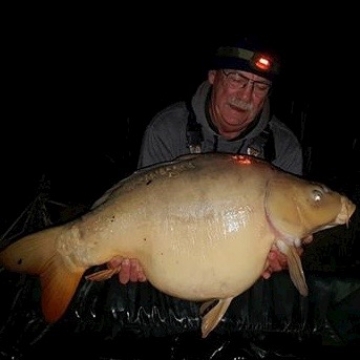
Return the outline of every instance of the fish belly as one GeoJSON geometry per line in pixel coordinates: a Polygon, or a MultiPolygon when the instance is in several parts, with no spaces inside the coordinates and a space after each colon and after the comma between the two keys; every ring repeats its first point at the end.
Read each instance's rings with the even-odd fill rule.
{"type": "Polygon", "coordinates": [[[250,224],[239,231],[232,233],[224,233],[208,226],[200,230],[199,224],[196,232],[182,229],[166,235],[156,234],[148,240],[153,243],[151,250],[143,257],[142,262],[149,280],[157,288],[170,295],[191,300],[205,300],[211,298],[221,298],[234,296],[244,291],[255,283],[263,271],[274,237],[268,230],[266,226],[257,226],[255,230],[250,224]]]}

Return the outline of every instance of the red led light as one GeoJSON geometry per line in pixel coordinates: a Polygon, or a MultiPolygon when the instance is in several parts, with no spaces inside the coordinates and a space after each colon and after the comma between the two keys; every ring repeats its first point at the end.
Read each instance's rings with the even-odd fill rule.
{"type": "Polygon", "coordinates": [[[250,165],[252,164],[252,160],[250,158],[243,155],[233,155],[232,157],[235,161],[237,163],[243,165],[250,165]]]}
{"type": "Polygon", "coordinates": [[[271,63],[268,58],[263,57],[259,57],[254,63],[254,65],[258,68],[262,70],[269,70],[270,66],[271,68],[271,63]]]}

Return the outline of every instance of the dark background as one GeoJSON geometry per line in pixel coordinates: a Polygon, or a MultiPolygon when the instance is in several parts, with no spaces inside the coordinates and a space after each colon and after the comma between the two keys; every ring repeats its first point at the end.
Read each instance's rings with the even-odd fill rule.
{"type": "MultiPolygon", "coordinates": [[[[40,186],[46,182],[51,200],[76,208],[80,204],[89,205],[114,183],[134,170],[143,131],[153,115],[167,105],[190,95],[206,75],[206,61],[221,40],[237,34],[257,34],[272,43],[283,59],[282,74],[272,95],[274,109],[278,116],[293,129],[303,143],[307,174],[346,191],[360,203],[360,166],[358,116],[358,70],[357,59],[358,27],[357,10],[341,3],[323,6],[291,1],[289,5],[270,3],[238,4],[222,2],[203,5],[173,2],[167,5],[133,3],[67,5],[13,5],[13,9],[3,9],[2,64],[2,113],[0,125],[0,228],[2,235],[19,218],[23,230],[32,225],[23,221],[42,213],[39,207],[24,211],[38,193],[40,186]]],[[[308,249],[304,257],[305,271],[315,271],[313,279],[319,290],[314,292],[316,308],[309,311],[288,301],[289,319],[274,317],[274,327],[284,324],[284,335],[298,335],[300,319],[305,321],[305,333],[309,329],[317,334],[326,312],[330,322],[325,322],[325,333],[345,339],[355,342],[358,338],[358,292],[348,295],[349,277],[336,291],[342,273],[359,274],[358,216],[347,233],[338,227],[328,238],[324,236],[308,249]],[[331,275],[337,271],[336,280],[325,276],[324,271],[331,275]]],[[[79,296],[79,303],[84,300],[83,318],[53,332],[45,332],[33,309],[35,298],[32,283],[19,281],[18,290],[7,286],[4,299],[17,305],[5,332],[1,333],[3,341],[2,351],[32,353],[32,348],[44,354],[61,340],[66,346],[56,349],[66,357],[73,347],[95,357],[91,352],[106,354],[126,355],[115,337],[122,329],[118,319],[100,324],[102,317],[93,316],[94,304],[104,310],[103,302],[107,295],[108,282],[101,283],[104,293],[94,295],[84,286],[84,293],[91,296],[79,296]],[[21,290],[20,296],[12,295],[21,290]]],[[[150,338],[149,345],[138,341],[138,352],[161,352],[170,349],[184,359],[187,351],[194,358],[210,351],[220,357],[232,350],[238,353],[243,347],[238,337],[224,343],[213,341],[194,352],[194,340],[185,338],[166,343],[150,338]]],[[[255,295],[250,295],[251,306],[244,307],[250,326],[245,332],[261,330],[268,325],[269,317],[264,321],[259,316],[269,308],[251,300],[260,293],[255,289],[255,295]]],[[[261,333],[260,345],[270,341],[269,349],[293,347],[286,336],[277,341],[261,333]]],[[[177,321],[182,329],[186,308],[181,307],[175,317],[161,322],[167,331],[173,331],[177,321]]],[[[135,328],[154,329],[147,323],[162,312],[154,311],[136,321],[135,328]]],[[[146,291],[139,296],[149,308],[168,303],[151,296],[146,291]]],[[[111,301],[124,299],[124,288],[114,282],[110,287],[111,301]]],[[[300,332],[298,348],[313,349],[300,332]]],[[[342,348],[331,348],[328,353],[344,354],[342,348]]],[[[284,306],[281,302],[273,305],[283,315],[284,306]]],[[[264,351],[250,343],[251,353],[264,351]]],[[[129,287],[129,294],[138,295],[134,287],[129,287]]],[[[267,294],[272,298],[277,291],[271,288],[267,294]]],[[[8,274],[3,273],[6,285],[10,284],[8,274]]],[[[134,353],[133,342],[128,342],[130,351],[134,353]]],[[[128,301],[128,307],[133,310],[134,301],[128,301]]],[[[279,282],[280,288],[286,292],[283,282],[279,282]]],[[[124,310],[124,316],[132,313],[124,310]]]]}
{"type": "Polygon", "coordinates": [[[326,7],[327,14],[332,10],[332,15],[316,14],[310,6],[292,4],[291,8],[259,5],[247,6],[222,3],[221,9],[215,8],[198,13],[184,4],[173,4],[171,8],[156,8],[155,4],[149,4],[147,8],[140,4],[124,8],[101,6],[70,8],[16,8],[6,12],[3,60],[4,82],[0,163],[2,169],[1,204],[1,219],[14,217],[34,197],[43,175],[50,182],[51,196],[54,200],[66,203],[91,203],[116,181],[132,172],[135,168],[141,138],[146,125],[154,114],[165,106],[189,96],[206,76],[206,64],[217,45],[230,36],[254,34],[264,38],[282,57],[282,73],[272,95],[274,108],[277,115],[293,129],[303,143],[307,174],[340,187],[359,176],[359,142],[356,73],[350,70],[356,67],[355,48],[355,23],[349,20],[354,10],[326,7]]]}

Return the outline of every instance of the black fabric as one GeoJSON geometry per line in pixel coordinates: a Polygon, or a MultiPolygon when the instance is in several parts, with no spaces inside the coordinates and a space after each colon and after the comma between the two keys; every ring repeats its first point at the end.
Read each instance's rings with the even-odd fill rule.
{"type": "Polygon", "coordinates": [[[268,280],[261,279],[249,290],[234,299],[223,320],[205,340],[201,338],[200,327],[199,304],[174,298],[159,292],[148,283],[120,285],[115,278],[102,282],[83,281],[65,316],[57,323],[49,325],[44,322],[40,308],[40,289],[38,279],[2,271],[0,278],[2,293],[0,340],[0,359],[31,359],[50,358],[55,346],[65,359],[78,350],[88,359],[149,359],[151,354],[156,358],[181,359],[212,359],[215,352],[220,353],[216,359],[228,359],[231,354],[247,359],[258,359],[265,354],[275,359],[291,358],[302,359],[314,349],[318,351],[331,347],[357,351],[360,340],[360,277],[319,274],[307,274],[310,294],[307,298],[300,296],[292,284],[286,271],[274,275],[268,280]]]}
{"type": "Polygon", "coordinates": [[[190,99],[189,101],[186,101],[186,105],[188,112],[188,119],[186,132],[187,136],[187,143],[189,148],[196,147],[201,147],[201,144],[203,140],[202,127],[196,120],[196,116],[192,107],[190,99]]]}

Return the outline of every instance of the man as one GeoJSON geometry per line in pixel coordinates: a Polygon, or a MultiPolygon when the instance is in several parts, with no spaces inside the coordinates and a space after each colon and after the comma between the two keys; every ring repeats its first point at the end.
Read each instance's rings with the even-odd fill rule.
{"type": "MultiPolygon", "coordinates": [[[[138,169],[165,161],[169,161],[183,154],[203,152],[222,152],[248,154],[264,158],[284,170],[301,176],[303,165],[302,150],[297,138],[289,128],[272,114],[270,107],[269,94],[279,70],[279,65],[276,59],[256,43],[246,39],[229,46],[223,46],[218,49],[208,72],[208,78],[198,88],[190,102],[180,102],[167,107],[156,115],[147,127],[143,139],[138,162],[138,169]]],[[[108,266],[119,271],[119,281],[124,284],[130,281],[145,281],[146,278],[139,263],[134,259],[117,258],[112,260],[108,266]]],[[[286,258],[274,248],[269,254],[267,266],[263,274],[263,278],[269,278],[272,272],[281,270],[286,267],[286,258]]],[[[299,249],[300,255],[303,249],[299,249]]]]}

